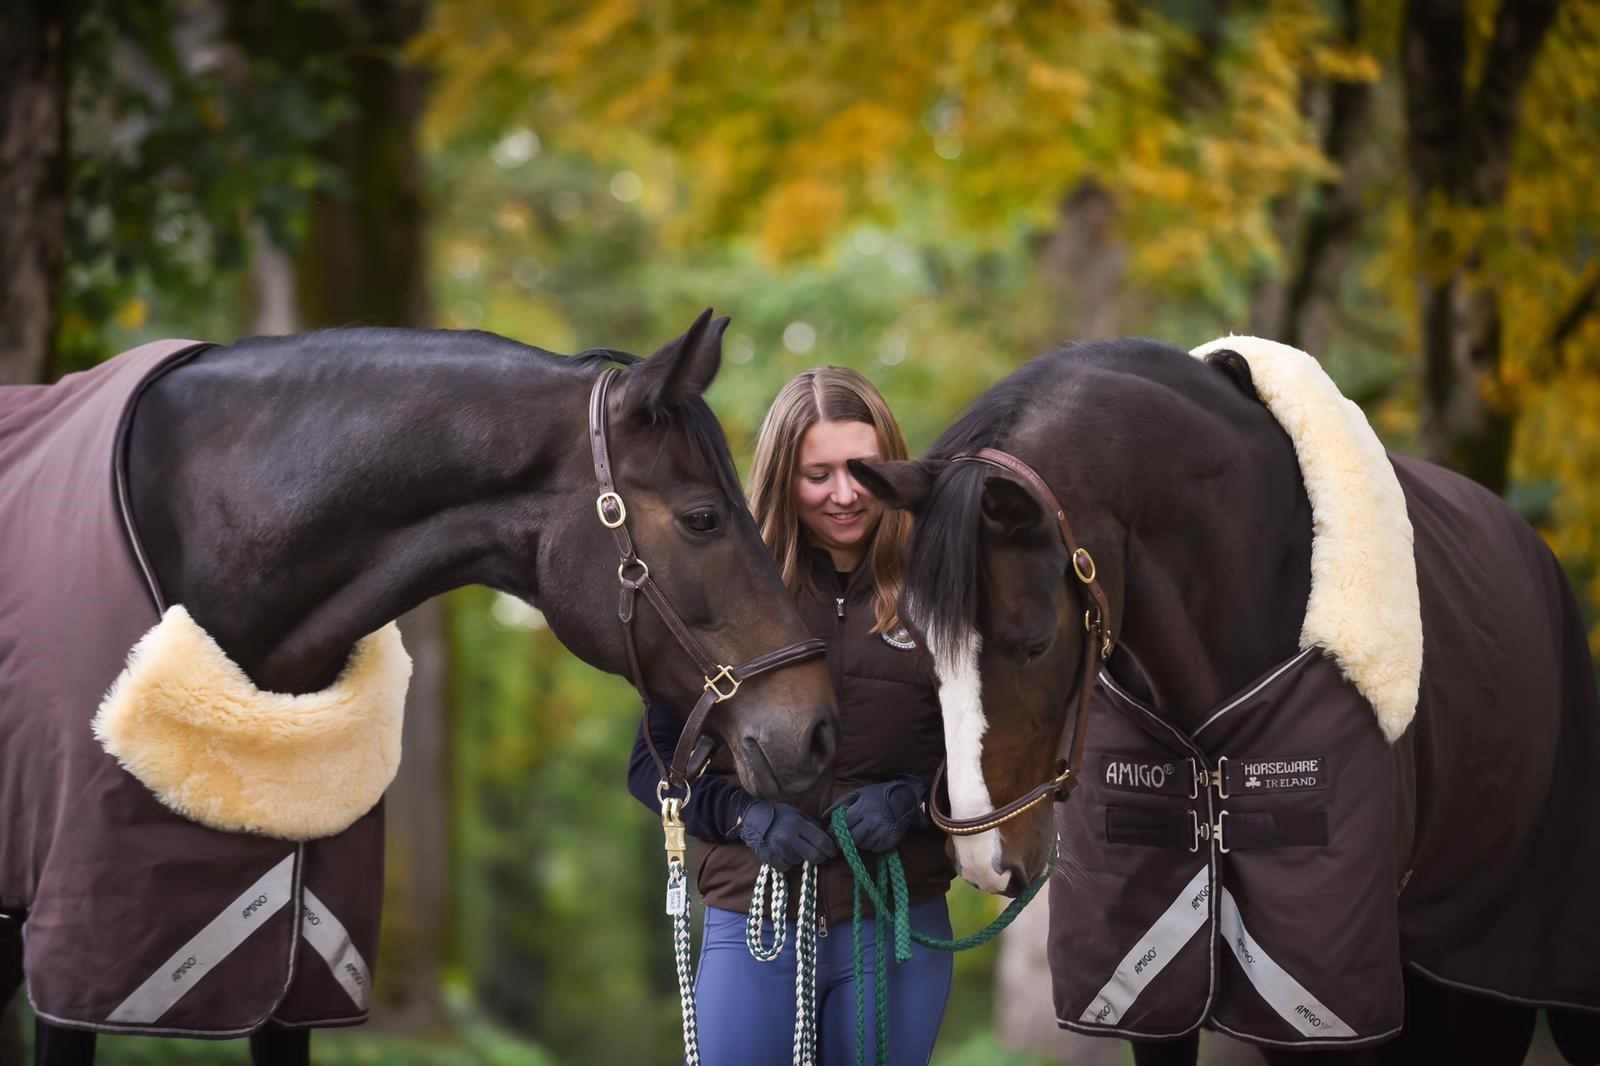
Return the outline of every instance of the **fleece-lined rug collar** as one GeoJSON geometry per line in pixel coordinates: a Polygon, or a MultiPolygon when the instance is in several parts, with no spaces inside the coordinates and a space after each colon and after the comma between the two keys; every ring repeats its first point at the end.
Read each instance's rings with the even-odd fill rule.
{"type": "Polygon", "coordinates": [[[373,807],[395,775],[400,760],[403,707],[412,665],[394,623],[360,641],[340,677],[324,691],[300,695],[261,692],[181,606],[173,606],[131,650],[127,666],[105,697],[92,725],[101,745],[173,811],[213,828],[298,840],[330,836],[345,829],[373,807]]]}
{"type": "Polygon", "coordinates": [[[1247,361],[1258,394],[1292,439],[1313,514],[1310,592],[1299,646],[1319,646],[1329,653],[1373,707],[1384,734],[1392,742],[1402,734],[1415,715],[1420,685],[1423,643],[1412,531],[1401,486],[1381,442],[1358,406],[1344,397],[1316,360],[1304,352],[1281,343],[1248,336],[1225,336],[1191,351],[1198,359],[1220,350],[1234,350],[1247,361]]]}

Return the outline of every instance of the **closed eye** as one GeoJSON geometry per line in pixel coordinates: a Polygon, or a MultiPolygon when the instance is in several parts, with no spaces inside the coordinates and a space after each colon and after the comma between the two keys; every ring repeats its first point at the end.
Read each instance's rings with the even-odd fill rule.
{"type": "Polygon", "coordinates": [[[714,508],[700,508],[688,512],[681,516],[679,520],[685,529],[693,533],[701,535],[709,535],[717,533],[720,529],[720,516],[714,508]]]}

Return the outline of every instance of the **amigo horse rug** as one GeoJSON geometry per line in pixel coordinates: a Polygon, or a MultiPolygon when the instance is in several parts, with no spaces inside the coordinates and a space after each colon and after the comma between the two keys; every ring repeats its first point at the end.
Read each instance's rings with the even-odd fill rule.
{"type": "Polygon", "coordinates": [[[54,385],[0,389],[0,777],[0,911],[24,912],[24,967],[35,1013],[58,1023],[101,1030],[214,1036],[246,1033],[269,1019],[291,1026],[357,1023],[366,1015],[381,896],[382,819],[376,803],[398,760],[398,723],[409,665],[392,626],[363,642],[339,682],[326,693],[295,697],[257,693],[179,606],[166,611],[130,523],[123,452],[135,399],[147,384],[208,346],[170,340],[146,345],[54,385]]]}
{"type": "Polygon", "coordinates": [[[1247,358],[1258,392],[1295,444],[1313,513],[1312,582],[1299,653],[1220,706],[1188,737],[1102,672],[1089,719],[1081,788],[1056,812],[1062,852],[1075,869],[1052,880],[1050,951],[1058,1023],[1079,1032],[1140,1037],[1176,1036],[1204,1024],[1256,1043],[1312,1046],[1371,1043],[1391,1035],[1403,1021],[1402,964],[1449,984],[1532,1005],[1600,1010],[1599,840],[1590,828],[1600,819],[1600,709],[1580,613],[1558,564],[1536,533],[1493,494],[1440,467],[1385,453],[1364,418],[1307,354],[1268,341],[1229,336],[1193,353],[1231,348],[1247,358]]]}

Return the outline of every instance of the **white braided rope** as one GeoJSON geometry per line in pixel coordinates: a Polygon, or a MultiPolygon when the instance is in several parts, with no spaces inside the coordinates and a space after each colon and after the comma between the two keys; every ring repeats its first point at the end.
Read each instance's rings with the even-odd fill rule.
{"type": "MultiPolygon", "coordinates": [[[[672,917],[672,928],[675,962],[682,1012],[682,1025],[686,1066],[699,1066],[700,1061],[694,991],[690,966],[690,929],[689,909],[686,905],[678,907],[672,917]]],[[[687,892],[684,862],[674,857],[668,863],[668,891],[670,896],[674,891],[687,892]]]]}
{"type": "Polygon", "coordinates": [[[786,878],[769,865],[763,864],[759,869],[752,893],[751,905],[747,914],[746,939],[750,954],[759,961],[768,962],[776,960],[780,955],[786,939],[788,891],[786,878]],[[764,917],[769,918],[773,929],[773,943],[769,946],[761,942],[761,928],[764,917]]]}
{"type": "MultiPolygon", "coordinates": [[[[815,998],[817,938],[817,868],[807,862],[803,867],[797,911],[796,933],[795,1018],[793,1041],[793,1066],[815,1066],[817,1060],[815,998]]],[[[757,961],[770,962],[778,959],[786,939],[788,890],[786,878],[771,866],[763,864],[758,872],[747,917],[746,932],[747,949],[757,961]],[[769,946],[761,942],[761,926],[764,919],[769,920],[773,928],[773,941],[769,946]]]]}
{"type": "Polygon", "coordinates": [[[817,868],[808,862],[804,867],[797,914],[795,999],[796,1007],[793,1053],[793,1066],[815,1066],[817,1059],[815,990],[816,985],[817,923],[816,903],[817,891],[817,868]]]}

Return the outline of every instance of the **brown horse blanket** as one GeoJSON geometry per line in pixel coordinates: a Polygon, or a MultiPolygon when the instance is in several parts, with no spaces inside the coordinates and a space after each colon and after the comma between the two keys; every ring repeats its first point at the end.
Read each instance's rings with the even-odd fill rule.
{"type": "Polygon", "coordinates": [[[1052,882],[1050,953],[1058,1020],[1064,1027],[1100,1035],[1174,1036],[1204,1024],[1261,1044],[1320,1046],[1382,1040],[1402,1021],[1404,964],[1450,985],[1530,1005],[1600,1011],[1600,788],[1600,706],[1581,613],[1559,564],[1537,533],[1496,496],[1442,467],[1383,453],[1362,416],[1346,400],[1338,434],[1301,424],[1297,403],[1331,383],[1301,369],[1279,377],[1272,362],[1293,349],[1236,336],[1202,348],[1231,348],[1246,356],[1263,399],[1285,425],[1300,454],[1316,530],[1312,588],[1300,654],[1223,703],[1191,737],[1102,675],[1088,729],[1082,786],[1057,813],[1065,869],[1052,882]],[[1394,535],[1339,539],[1378,513],[1394,535]],[[1369,474],[1381,487],[1353,507],[1369,474]],[[1313,459],[1311,441],[1338,455],[1313,459]]]}
{"type": "Polygon", "coordinates": [[[165,605],[145,565],[128,516],[123,451],[134,403],[145,384],[208,347],[183,340],[145,345],[55,385],[0,388],[0,710],[0,910],[24,914],[24,963],[31,1004],[39,1016],[70,1026],[115,1031],[217,1036],[247,1033],[271,1018],[287,1025],[334,1025],[364,1020],[378,933],[382,853],[381,808],[375,808],[337,836],[306,843],[206,828],[169,810],[95,741],[90,723],[135,643],[156,624],[165,605]]]}

